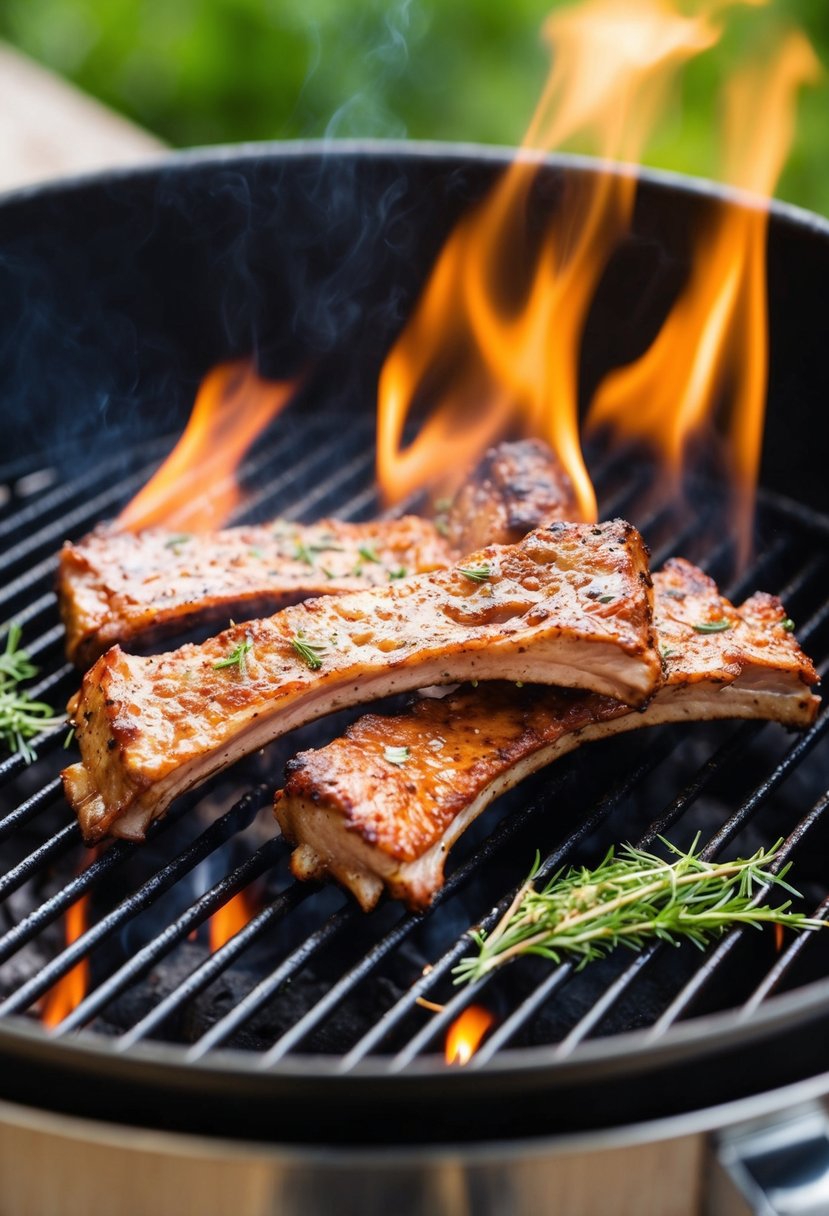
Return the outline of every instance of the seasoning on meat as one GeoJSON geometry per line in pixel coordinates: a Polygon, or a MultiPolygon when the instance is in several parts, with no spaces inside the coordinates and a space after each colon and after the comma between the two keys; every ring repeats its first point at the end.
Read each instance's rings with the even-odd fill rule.
{"type": "Polygon", "coordinates": [[[538,440],[524,440],[493,447],[440,523],[414,516],[358,523],[324,520],[311,526],[281,520],[255,527],[232,528],[209,534],[174,533],[156,528],[133,534],[102,524],[77,544],[66,543],[60,555],[58,589],[68,658],[85,669],[113,643],[144,650],[160,640],[232,619],[249,620],[311,597],[358,590],[449,566],[459,557],[488,543],[515,544],[531,529],[554,520],[578,517],[573,489],[549,447],[538,440]]]}
{"type": "Polygon", "coordinates": [[[652,592],[645,544],[632,525],[619,520],[599,525],[555,523],[531,533],[517,546],[491,546],[465,559],[464,566],[487,564],[491,572],[485,583],[473,582],[454,569],[426,574],[370,590],[306,601],[263,620],[237,625],[200,645],[188,644],[167,655],[139,658],[113,646],[90,670],[69,707],[83,761],[63,771],[64,786],[88,842],[110,833],[141,839],[150,821],[162,815],[175,797],[286,731],[338,709],[406,690],[467,679],[532,681],[593,690],[641,706],[661,679],[661,661],[652,640],[652,592]],[[248,639],[244,670],[215,668],[248,639]],[[314,665],[296,649],[297,639],[313,646],[314,665]]]}
{"type": "Polygon", "coordinates": [[[737,609],[721,596],[712,580],[683,559],[673,559],[654,578],[656,632],[664,664],[664,682],[643,711],[635,712],[607,696],[498,684],[463,689],[442,699],[419,700],[405,713],[392,717],[365,715],[326,748],[301,753],[289,764],[286,788],[276,795],[275,814],[286,837],[298,845],[292,859],[293,872],[302,879],[331,874],[351,890],[366,911],[375,904],[384,886],[414,909],[426,906],[442,884],[445,858],[451,845],[495,797],[561,755],[593,739],[658,723],[717,718],[768,718],[794,727],[812,722],[820,700],[809,691],[818,675],[790,632],[790,623],[778,598],[757,593],[737,609]],[[389,764],[389,754],[406,751],[406,765],[389,764]],[[706,621],[717,627],[699,632],[706,621]]]}

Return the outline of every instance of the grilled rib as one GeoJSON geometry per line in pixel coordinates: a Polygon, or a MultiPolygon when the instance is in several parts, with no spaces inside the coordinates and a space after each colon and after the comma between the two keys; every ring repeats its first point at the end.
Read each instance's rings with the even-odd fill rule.
{"type": "Polygon", "coordinates": [[[556,519],[577,518],[573,488],[547,445],[535,439],[501,444],[490,451],[444,517],[435,522],[414,516],[353,524],[328,519],[309,526],[282,520],[259,526],[234,528],[208,534],[188,535],[154,527],[135,534],[102,524],[77,544],[65,543],[60,556],[57,593],[66,631],[67,658],[85,669],[112,644],[145,650],[160,640],[234,619],[244,620],[268,614],[307,598],[380,586],[409,575],[447,568],[456,558],[490,543],[515,544],[531,529],[556,519]]]}
{"type": "Polygon", "coordinates": [[[535,687],[519,689],[501,684],[461,690],[441,700],[419,700],[405,713],[392,717],[365,715],[326,748],[302,753],[289,763],[286,787],[276,796],[275,813],[285,837],[298,845],[291,864],[297,878],[318,878],[328,873],[350,888],[366,911],[375,904],[384,886],[413,909],[425,907],[442,884],[445,858],[452,844],[494,798],[561,755],[593,739],[659,723],[716,718],[769,718],[794,727],[812,722],[820,700],[809,691],[818,675],[790,632],[780,600],[770,595],[755,594],[738,609],[720,596],[713,581],[683,559],[674,559],[654,578],[655,626],[664,662],[664,682],[641,713],[606,696],[535,687]]]}
{"type": "Polygon", "coordinates": [[[556,523],[529,534],[518,546],[489,546],[450,570],[427,574],[377,589],[307,601],[262,620],[234,627],[200,645],[188,644],[167,655],[140,658],[113,646],[89,671],[68,709],[75,725],[83,762],[63,771],[64,786],[88,842],[110,833],[141,839],[150,821],[164,813],[174,798],[275,737],[334,710],[414,688],[474,678],[532,681],[597,690],[637,705],[645,701],[658,682],[662,668],[651,638],[652,596],[645,544],[633,526],[619,520],[599,525],[556,523]]]}

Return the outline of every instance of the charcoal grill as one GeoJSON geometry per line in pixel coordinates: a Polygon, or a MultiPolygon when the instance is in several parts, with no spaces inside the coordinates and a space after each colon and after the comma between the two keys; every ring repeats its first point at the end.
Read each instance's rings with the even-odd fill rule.
{"type": "MultiPolygon", "coordinates": [[[[501,801],[456,848],[446,885],[428,914],[411,914],[389,901],[367,917],[338,889],[294,884],[287,871],[288,848],[272,834],[268,809],[288,754],[325,738],[323,725],[251,759],[179,803],[142,846],[119,841],[90,859],[59,789],[65,729],[44,736],[31,768],[18,757],[0,759],[0,1100],[57,1115],[269,1145],[352,1147],[559,1143],[637,1126],[713,1127],[829,1091],[829,942],[818,932],[775,944],[771,934],[734,931],[708,952],[655,946],[635,956],[621,951],[581,973],[527,959],[470,988],[454,989],[450,969],[467,952],[470,926],[495,923],[541,848],[544,874],[570,862],[594,862],[614,839],[651,843],[660,833],[685,846],[699,830],[709,856],[740,853],[782,836],[809,914],[829,916],[827,711],[802,735],[758,723],[659,728],[576,752],[501,801]],[[447,1068],[440,1057],[446,1028],[470,1001],[493,1010],[497,1025],[467,1068],[447,1068]],[[40,1005],[53,984],[84,959],[91,970],[88,996],[48,1034],[40,1024],[40,1005]],[[204,937],[208,918],[242,888],[251,891],[254,918],[212,955],[204,937]],[[66,946],[63,915],[86,895],[90,927],[66,946]],[[440,1014],[423,1009],[419,997],[446,1006],[440,1014]]],[[[249,455],[241,476],[249,494],[239,519],[369,517],[380,509],[373,480],[373,413],[378,370],[454,220],[488,189],[508,155],[476,148],[347,144],[281,146],[177,156],[158,165],[11,195],[0,209],[0,367],[5,455],[0,477],[1,618],[21,622],[27,647],[43,669],[34,693],[60,705],[77,683],[64,661],[52,582],[58,545],[117,513],[156,466],[185,418],[199,377],[219,360],[254,353],[264,375],[303,375],[303,393],[249,455]]],[[[590,453],[603,513],[632,517],[660,560],[678,551],[706,567],[736,597],[757,587],[781,593],[805,646],[824,671],[829,651],[829,505],[819,432],[826,390],[829,224],[784,206],[773,207],[770,232],[771,387],[754,559],[736,576],[711,487],[701,483],[691,512],[647,503],[644,470],[603,451],[590,453]]],[[[607,267],[588,321],[581,372],[584,399],[606,370],[644,350],[687,272],[690,235],[724,193],[705,184],[643,173],[632,231],[607,267]]],[[[558,157],[541,162],[528,223],[540,225],[591,163],[558,157]]]]}

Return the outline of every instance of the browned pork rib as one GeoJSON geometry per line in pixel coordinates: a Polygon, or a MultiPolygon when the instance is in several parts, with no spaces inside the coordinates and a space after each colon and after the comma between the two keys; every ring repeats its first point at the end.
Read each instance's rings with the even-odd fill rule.
{"type": "Polygon", "coordinates": [[[622,520],[598,525],[556,523],[529,534],[518,546],[488,546],[454,568],[339,597],[330,596],[291,606],[267,619],[236,626],[200,645],[188,644],[167,655],[139,658],[113,646],[89,671],[68,709],[76,727],[83,762],[63,771],[64,786],[88,842],[109,833],[141,839],[150,821],[163,814],[175,797],[275,737],[333,710],[413,688],[473,678],[530,681],[591,689],[640,705],[660,679],[661,664],[651,636],[652,594],[645,547],[637,531],[622,520]]]}
{"type": "Polygon", "coordinates": [[[269,524],[192,535],[156,528],[132,534],[111,525],[99,526],[77,544],[66,543],[60,555],[58,590],[68,658],[85,669],[113,643],[144,650],[165,638],[232,619],[251,619],[311,597],[381,586],[410,575],[446,568],[459,557],[488,543],[516,544],[528,531],[552,520],[578,518],[571,485],[548,446],[534,439],[500,444],[489,452],[445,516],[435,521],[415,517],[356,523],[326,520],[308,526],[279,519],[269,524]]]}
{"type": "Polygon", "coordinates": [[[719,718],[769,718],[795,727],[811,723],[820,700],[809,692],[817,674],[790,632],[778,598],[757,594],[737,609],[720,596],[712,580],[682,559],[674,559],[654,578],[655,623],[665,668],[664,683],[641,713],[605,696],[499,684],[461,690],[441,700],[420,700],[406,713],[392,717],[365,715],[326,748],[302,753],[289,764],[286,788],[276,795],[275,814],[286,837],[298,844],[291,865],[298,878],[316,878],[328,873],[350,888],[366,911],[375,904],[384,886],[414,909],[426,906],[442,884],[444,861],[451,845],[493,799],[554,759],[590,740],[657,723],[719,718]]]}

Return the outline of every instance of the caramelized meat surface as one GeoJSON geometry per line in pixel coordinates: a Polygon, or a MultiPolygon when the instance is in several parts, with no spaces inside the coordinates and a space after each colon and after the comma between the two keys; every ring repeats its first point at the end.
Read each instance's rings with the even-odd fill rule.
{"type": "Polygon", "coordinates": [[[548,446],[536,440],[500,444],[489,452],[441,522],[414,517],[356,523],[325,520],[310,526],[279,520],[263,526],[232,528],[208,534],[178,534],[156,528],[132,534],[104,524],[76,544],[67,543],[61,552],[58,579],[59,602],[65,626],[67,658],[84,669],[116,642],[128,649],[146,650],[161,640],[235,619],[247,621],[308,598],[381,586],[407,576],[449,567],[456,558],[490,543],[513,544],[534,528],[557,519],[576,519],[573,489],[548,446]]]}
{"type": "Polygon", "coordinates": [[[58,582],[60,607],[66,631],[67,658],[84,668],[115,642],[130,648],[139,643],[143,649],[171,635],[230,619],[250,619],[311,597],[381,586],[402,577],[448,567],[452,559],[451,549],[432,521],[408,515],[400,519],[355,523],[327,520],[308,526],[278,520],[263,526],[226,529],[212,534],[176,535],[162,529],[148,529],[134,535],[101,525],[76,545],[66,544],[61,552],[58,582]]]}
{"type": "Polygon", "coordinates": [[[712,718],[766,718],[799,727],[813,721],[819,701],[810,691],[818,675],[786,627],[783,607],[776,597],[757,593],[738,609],[720,596],[712,580],[687,562],[675,558],[654,578],[656,630],[664,665],[664,681],[644,710],[637,712],[607,696],[500,684],[463,689],[440,700],[417,700],[408,712],[392,717],[365,715],[326,748],[302,753],[289,764],[287,786],[276,796],[275,813],[285,836],[298,845],[291,862],[295,875],[305,878],[330,874],[352,890],[365,910],[373,906],[384,887],[413,908],[425,907],[442,884],[445,857],[452,844],[494,798],[560,755],[596,738],[659,723],[712,718]]]}
{"type": "Polygon", "coordinates": [[[517,546],[489,546],[450,570],[421,575],[372,590],[306,601],[263,620],[236,626],[200,645],[186,645],[167,655],[143,658],[112,647],[89,671],[68,709],[75,725],[83,762],[64,770],[64,786],[88,842],[110,833],[141,839],[150,821],[164,813],[174,797],[287,731],[334,710],[414,688],[468,679],[532,681],[597,691],[639,706],[660,681],[661,663],[652,641],[652,593],[645,546],[633,526],[619,520],[599,525],[556,523],[531,533],[517,546]]]}

